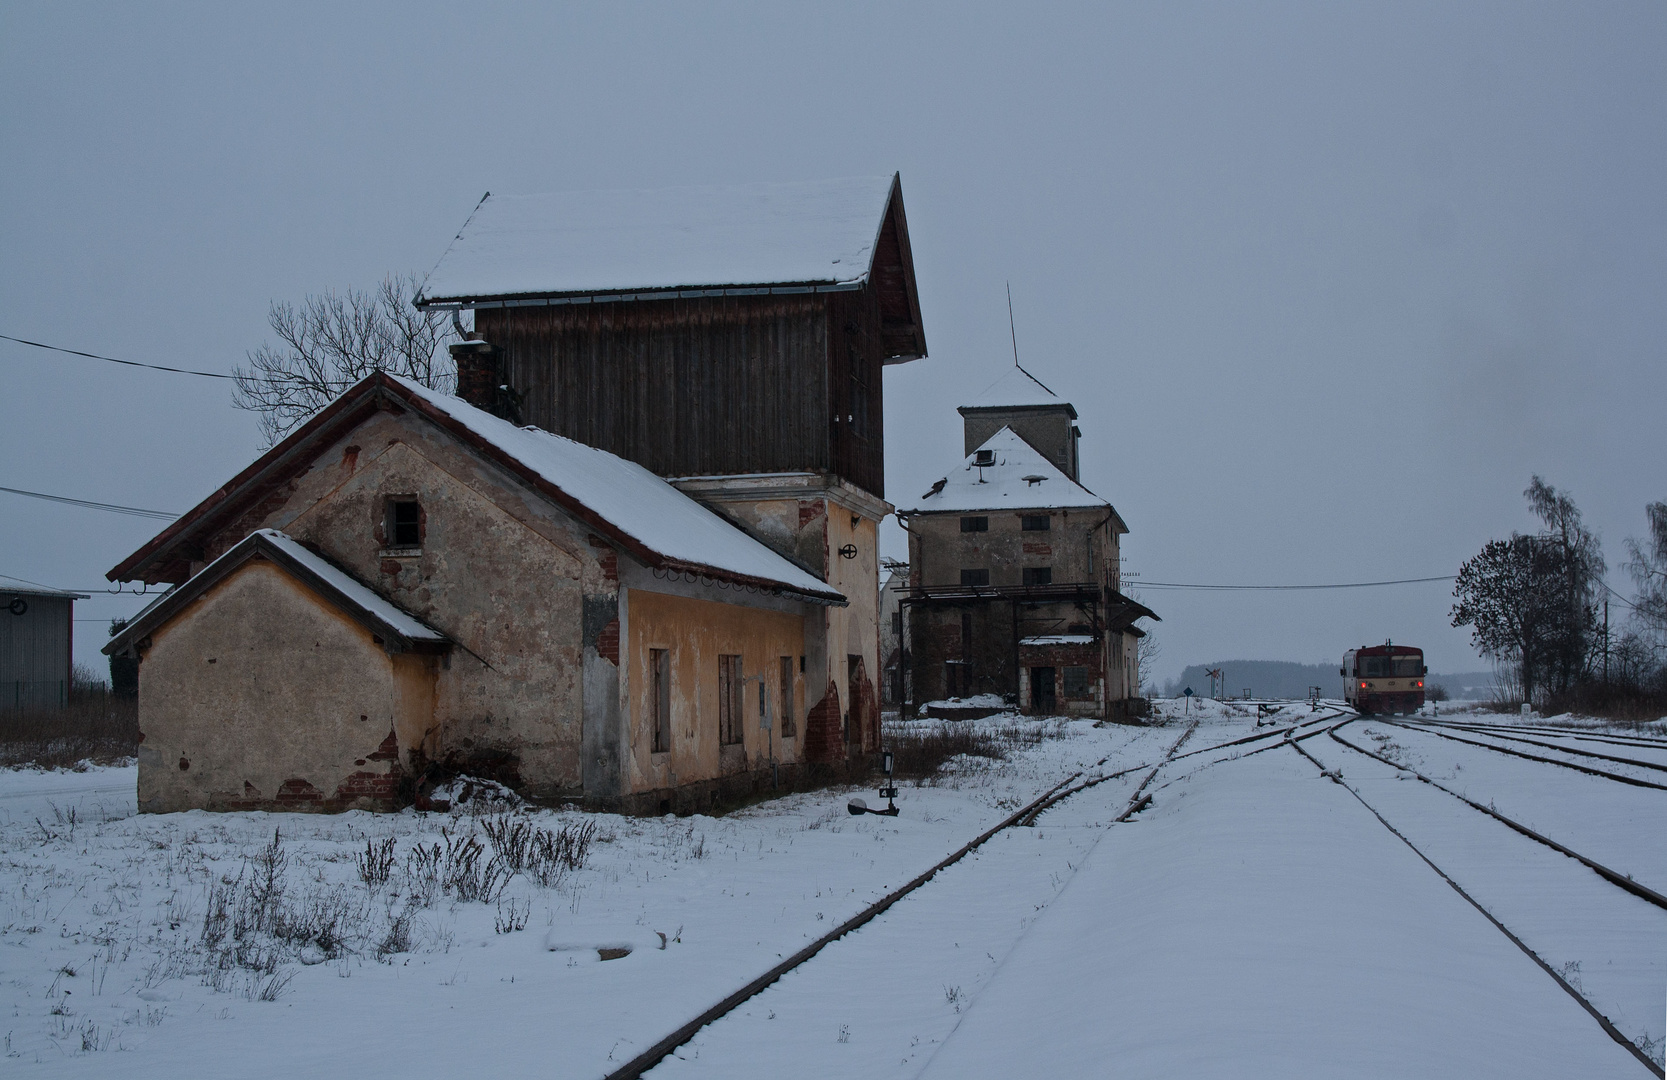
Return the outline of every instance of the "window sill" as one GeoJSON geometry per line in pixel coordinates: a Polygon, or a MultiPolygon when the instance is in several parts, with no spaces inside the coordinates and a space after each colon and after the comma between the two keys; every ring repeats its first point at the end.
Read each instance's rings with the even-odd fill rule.
{"type": "Polygon", "coordinates": [[[418,546],[403,546],[401,547],[388,547],[378,550],[378,558],[416,558],[422,556],[422,548],[418,546]]]}

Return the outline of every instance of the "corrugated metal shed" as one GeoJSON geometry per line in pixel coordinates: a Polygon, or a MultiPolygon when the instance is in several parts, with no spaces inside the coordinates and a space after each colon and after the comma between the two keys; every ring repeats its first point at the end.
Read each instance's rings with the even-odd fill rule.
{"type": "Polygon", "coordinates": [[[73,638],[73,601],[87,595],[44,587],[0,574],[0,710],[62,706],[69,702],[73,638]]]}

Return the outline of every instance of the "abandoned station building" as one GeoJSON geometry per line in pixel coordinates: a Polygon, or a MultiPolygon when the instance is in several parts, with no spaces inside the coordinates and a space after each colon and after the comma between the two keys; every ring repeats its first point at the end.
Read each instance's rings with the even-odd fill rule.
{"type": "Polygon", "coordinates": [[[896,511],[909,533],[909,588],[901,598],[900,625],[906,627],[912,702],[990,694],[1016,701],[1024,713],[1104,718],[1124,715],[1138,694],[1138,619],[1158,616],[1121,593],[1120,539],[1129,529],[1112,505],[1080,484],[1076,409],[1017,366],[971,404],[962,407],[965,460],[912,505],[896,511]]]}
{"type": "Polygon", "coordinates": [[[881,367],[926,355],[899,179],[890,177],[816,183],[485,199],[426,282],[419,307],[474,310],[474,330],[457,346],[457,396],[381,373],[359,382],[107,575],[174,586],[107,647],[139,658],[139,808],[390,808],[421,799],[435,778],[462,773],[492,777],[530,797],[647,812],[704,808],[810,766],[857,760],[879,748],[877,527],[884,515],[881,367]]]}

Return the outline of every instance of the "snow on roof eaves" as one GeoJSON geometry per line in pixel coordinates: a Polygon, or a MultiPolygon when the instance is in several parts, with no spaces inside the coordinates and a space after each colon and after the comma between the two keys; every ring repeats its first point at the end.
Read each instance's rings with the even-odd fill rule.
{"type": "Polygon", "coordinates": [[[267,558],[377,634],[393,638],[393,648],[415,648],[425,651],[444,651],[452,646],[449,638],[379,594],[336,565],[279,530],[261,529],[251,533],[186,581],[164,593],[135,616],[101,650],[112,656],[130,651],[136,643],[173,618],[179,611],[243,564],[257,557],[267,558]]]}
{"type": "Polygon", "coordinates": [[[264,528],[251,535],[260,536],[313,574],[348,601],[404,637],[413,641],[447,641],[446,637],[368,587],[352,576],[281,531],[264,528]]]}
{"type": "Polygon", "coordinates": [[[420,302],[445,304],[488,298],[610,293],[622,290],[710,289],[715,286],[795,286],[854,287],[866,281],[895,176],[793,183],[641,190],[573,192],[486,198],[425,282],[420,302]]]}
{"type": "Polygon", "coordinates": [[[89,599],[89,594],[75,592],[37,585],[22,579],[0,574],[0,593],[16,596],[31,596],[74,600],[75,599],[89,599]]]}
{"type": "Polygon", "coordinates": [[[911,513],[1098,508],[1110,509],[1110,503],[1075,482],[1009,428],[1004,427],[978,448],[994,452],[995,464],[980,469],[974,463],[978,452],[965,458],[961,466],[909,507],[899,506],[899,511],[911,513]]]}
{"type": "Polygon", "coordinates": [[[673,563],[705,568],[778,586],[783,590],[827,603],[846,604],[846,596],[794,564],[642,466],[602,450],[532,427],[519,427],[456,398],[425,388],[410,380],[394,377],[403,387],[562,492],[626,536],[673,563]]]}
{"type": "Polygon", "coordinates": [[[1069,403],[1055,394],[1022,368],[1014,367],[988,387],[974,400],[962,408],[982,408],[1056,406],[1067,407],[1069,403]]]}

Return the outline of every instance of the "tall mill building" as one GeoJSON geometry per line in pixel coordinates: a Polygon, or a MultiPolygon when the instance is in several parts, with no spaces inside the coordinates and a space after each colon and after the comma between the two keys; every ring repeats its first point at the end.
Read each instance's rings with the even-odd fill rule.
{"type": "Polygon", "coordinates": [[[909,589],[904,598],[913,702],[991,694],[1016,701],[1025,713],[1103,718],[1125,714],[1138,694],[1138,619],[1158,616],[1120,592],[1120,539],[1129,529],[1112,505],[1080,483],[1077,411],[1021,368],[1016,367],[971,404],[959,409],[964,425],[964,461],[912,504],[897,511],[910,536],[909,589]]]}

